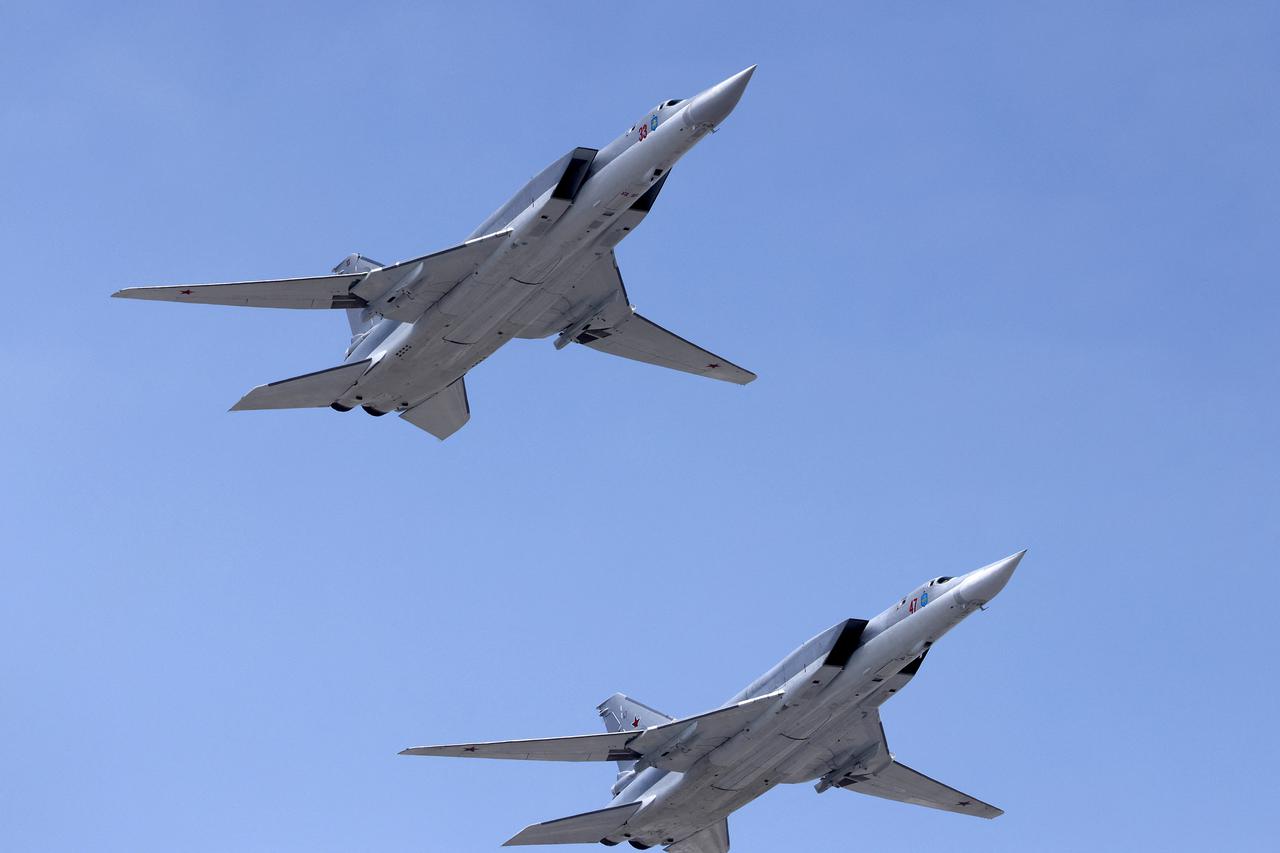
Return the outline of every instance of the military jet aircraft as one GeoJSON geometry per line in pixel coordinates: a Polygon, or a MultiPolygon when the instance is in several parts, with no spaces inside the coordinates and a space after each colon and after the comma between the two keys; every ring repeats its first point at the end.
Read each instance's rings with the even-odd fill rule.
{"type": "Polygon", "coordinates": [[[991,819],[1004,813],[997,808],[932,779],[897,761],[889,749],[880,720],[880,707],[911,681],[937,639],[1004,589],[1025,551],[964,575],[930,579],[871,620],[846,619],[809,640],[718,709],[678,720],[618,693],[598,706],[607,734],[410,748],[400,754],[556,761],[618,761],[619,770],[609,807],[529,826],[507,841],[506,846],[597,842],[611,846],[627,841],[639,850],[663,844],[669,853],[725,853],[729,848],[728,815],[778,784],[815,781],[819,793],[834,787],[877,797],[991,819]]]}
{"type": "Polygon", "coordinates": [[[512,338],[545,338],[557,333],[557,350],[573,341],[605,353],[738,384],[750,383],[756,375],[660,327],[633,310],[614,257],[614,247],[647,217],[674,164],[731,113],[755,71],[754,65],[687,100],[666,100],[647,112],[635,125],[600,150],[577,147],[543,170],[456,247],[387,266],[353,253],[328,276],[216,284],[126,288],[112,296],[138,299],[276,308],[346,308],[352,335],[345,362],[339,366],[253,388],[231,410],[326,407],[345,412],[357,406],[378,417],[390,412],[444,440],[470,420],[464,374],[512,338]]]}

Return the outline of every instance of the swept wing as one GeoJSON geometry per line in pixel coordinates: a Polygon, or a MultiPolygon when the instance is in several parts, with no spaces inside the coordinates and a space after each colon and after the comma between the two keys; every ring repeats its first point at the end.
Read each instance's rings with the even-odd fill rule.
{"type": "Polygon", "coordinates": [[[612,761],[642,760],[645,764],[669,770],[686,771],[700,758],[725,742],[768,708],[782,693],[776,692],[703,714],[644,729],[579,736],[417,747],[404,750],[399,754],[412,755],[556,761],[612,761]]]}
{"type": "Polygon", "coordinates": [[[511,232],[505,231],[474,239],[446,250],[366,272],[259,281],[126,288],[111,295],[121,298],[269,308],[318,309],[371,307],[380,314],[410,323],[487,258],[511,232]]]}
{"type": "Polygon", "coordinates": [[[755,374],[661,327],[629,308],[625,290],[615,258],[612,252],[588,270],[589,275],[599,280],[594,290],[619,294],[606,310],[575,329],[570,329],[568,338],[598,351],[658,366],[743,385],[757,378],[755,374]],[[615,306],[628,306],[627,310],[617,311],[615,306]]]}
{"type": "Polygon", "coordinates": [[[886,799],[990,819],[1000,816],[1004,811],[935,780],[894,760],[884,769],[872,776],[852,779],[838,785],[845,789],[886,799]]]}
{"type": "Polygon", "coordinates": [[[350,289],[364,277],[360,274],[340,274],[309,277],[211,284],[135,287],[119,290],[111,296],[122,298],[252,307],[308,309],[359,308],[365,305],[365,301],[351,294],[350,289]]]}
{"type": "Polygon", "coordinates": [[[1003,814],[1002,810],[941,783],[898,762],[890,752],[877,709],[873,707],[863,712],[861,719],[847,725],[844,740],[849,749],[850,758],[844,766],[824,776],[817,786],[819,792],[836,787],[885,799],[990,819],[1003,814]]]}

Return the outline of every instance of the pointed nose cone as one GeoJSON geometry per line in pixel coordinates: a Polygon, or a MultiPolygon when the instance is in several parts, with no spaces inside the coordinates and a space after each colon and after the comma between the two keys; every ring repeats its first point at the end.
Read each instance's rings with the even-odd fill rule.
{"type": "Polygon", "coordinates": [[[753,65],[695,96],[688,107],[688,114],[694,124],[703,124],[718,125],[734,110],[757,67],[753,65]]]}
{"type": "Polygon", "coordinates": [[[972,572],[965,576],[963,583],[956,590],[957,597],[969,604],[985,604],[995,597],[1006,585],[1026,552],[1025,549],[1015,554],[972,572]]]}

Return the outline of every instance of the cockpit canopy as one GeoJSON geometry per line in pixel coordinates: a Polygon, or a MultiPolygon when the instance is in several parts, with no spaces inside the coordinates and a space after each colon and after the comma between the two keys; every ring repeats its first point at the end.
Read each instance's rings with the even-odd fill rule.
{"type": "MultiPolygon", "coordinates": [[[[923,584],[899,602],[895,609],[900,609],[906,607],[913,602],[920,606],[928,603],[931,588],[944,585],[954,580],[954,576],[940,576],[923,584]]],[[[934,595],[941,594],[937,591],[934,595]]]]}
{"type": "Polygon", "coordinates": [[[644,125],[648,131],[655,130],[661,124],[673,113],[673,108],[687,100],[685,99],[671,99],[657,105],[647,112],[645,116],[627,131],[628,135],[635,133],[644,125]]]}

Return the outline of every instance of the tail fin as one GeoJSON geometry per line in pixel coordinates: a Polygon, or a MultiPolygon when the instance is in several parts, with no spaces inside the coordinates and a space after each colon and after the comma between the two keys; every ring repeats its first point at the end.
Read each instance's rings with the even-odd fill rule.
{"type": "Polygon", "coordinates": [[[641,703],[621,693],[616,693],[596,707],[608,733],[632,729],[642,730],[649,727],[672,722],[675,718],[641,703]]]}
{"type": "MultiPolygon", "coordinates": [[[[627,730],[635,730],[640,731],[646,728],[672,722],[674,718],[643,704],[620,693],[616,693],[597,706],[599,716],[603,719],[606,730],[611,733],[627,730]]],[[[630,782],[632,769],[636,760],[618,760],[618,774],[613,791],[615,795],[630,782]]]]}
{"type": "MultiPolygon", "coordinates": [[[[356,342],[355,338],[368,331],[379,316],[370,307],[366,306],[359,308],[347,308],[346,312],[353,336],[352,350],[356,342]]],[[[336,274],[360,274],[381,268],[383,265],[357,253],[352,253],[345,258],[332,270],[336,274]]]]}

